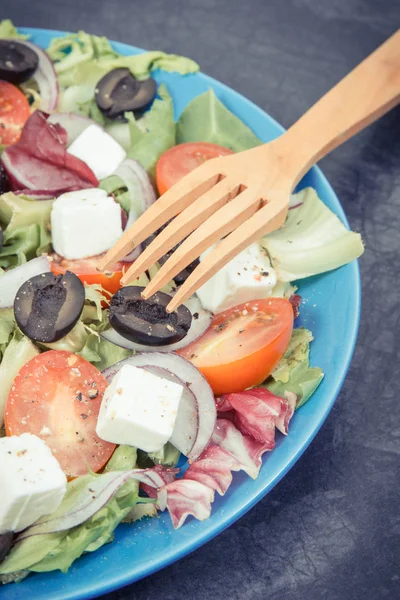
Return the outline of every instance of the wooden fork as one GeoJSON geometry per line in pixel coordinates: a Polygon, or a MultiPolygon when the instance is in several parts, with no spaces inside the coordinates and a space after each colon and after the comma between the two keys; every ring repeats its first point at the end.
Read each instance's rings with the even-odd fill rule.
{"type": "Polygon", "coordinates": [[[142,253],[123,276],[122,285],[130,283],[180,242],[184,240],[164,264],[141,294],[146,300],[207,249],[217,243],[180,287],[167,307],[169,313],[174,310],[238,253],[263,236],[282,226],[286,218],[290,196],[297,183],[313,164],[395,106],[400,100],[400,29],[323,97],[286,132],[271,142],[230,156],[215,158],[202,164],[182,179],[157,200],[123,235],[113,248],[109,250],[98,267],[103,271],[135,248],[159,228],[173,218],[170,223],[142,253]]]}

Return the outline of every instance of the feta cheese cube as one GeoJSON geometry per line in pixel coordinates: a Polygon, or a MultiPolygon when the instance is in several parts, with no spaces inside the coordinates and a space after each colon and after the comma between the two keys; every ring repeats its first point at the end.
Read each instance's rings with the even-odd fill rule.
{"type": "Polygon", "coordinates": [[[103,130],[100,126],[93,124],[86,128],[72,143],[67,150],[69,154],[71,154],[85,162],[99,180],[107,177],[112,174],[116,170],[126,157],[126,152],[114,138],[103,130]]]}
{"type": "Polygon", "coordinates": [[[18,436],[5,437],[0,439],[0,473],[1,491],[0,514],[0,534],[10,531],[19,532],[31,525],[41,517],[54,512],[59,506],[65,494],[67,480],[59,464],[44,441],[28,432],[18,436]]]}
{"type": "MultiPolygon", "coordinates": [[[[271,292],[277,281],[275,272],[266,253],[258,243],[253,243],[227,264],[198,290],[197,294],[204,309],[208,310],[215,314],[249,301],[260,299],[270,296],[271,292]]],[[[209,253],[202,254],[201,260],[209,253]]]]}
{"type": "Polygon", "coordinates": [[[64,193],[53,204],[51,215],[51,223],[52,241],[55,252],[68,259],[79,259],[98,255],[112,247],[122,234],[121,211],[119,204],[111,197],[107,196],[105,191],[97,188],[64,193]]]}
{"type": "Polygon", "coordinates": [[[134,446],[148,452],[158,452],[170,438],[172,434],[183,390],[182,386],[176,383],[155,375],[144,369],[125,364],[114,377],[110,385],[105,392],[98,418],[96,430],[97,435],[102,439],[109,442],[134,446]]]}

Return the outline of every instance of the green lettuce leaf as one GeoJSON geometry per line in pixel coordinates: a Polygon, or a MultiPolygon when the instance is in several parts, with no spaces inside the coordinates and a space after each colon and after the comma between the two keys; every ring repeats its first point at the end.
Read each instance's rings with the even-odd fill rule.
{"type": "Polygon", "coordinates": [[[96,331],[88,335],[84,346],[81,351],[78,352],[79,355],[92,363],[101,371],[127,357],[132,356],[133,352],[118,346],[102,338],[96,331]]]}
{"type": "MultiPolygon", "coordinates": [[[[8,579],[12,580],[11,574],[17,574],[27,571],[42,572],[56,570],[66,572],[74,561],[85,552],[91,552],[96,550],[106,543],[112,540],[114,531],[118,524],[130,513],[139,500],[139,483],[134,480],[128,480],[118,491],[108,503],[91,518],[83,524],[66,531],[54,533],[37,535],[26,538],[15,545],[7,557],[0,565],[0,575],[9,575],[8,579]]],[[[114,453],[105,470],[106,472],[133,469],[136,465],[136,451],[133,447],[120,446],[114,453]]],[[[67,485],[67,492],[60,506],[54,514],[62,515],[67,512],[80,490],[92,480],[102,476],[90,473],[70,481],[67,485]]]]}
{"type": "Polygon", "coordinates": [[[264,237],[261,243],[268,252],[273,266],[280,281],[294,281],[335,269],[352,261],[362,255],[364,248],[360,234],[349,231],[332,211],[321,201],[313,188],[306,188],[294,196],[298,198],[300,206],[289,211],[285,224],[278,230],[264,237]]]}
{"type": "Polygon", "coordinates": [[[0,251],[0,266],[4,267],[17,266],[45,252],[51,252],[50,218],[53,200],[36,201],[25,196],[17,196],[11,192],[9,192],[0,196],[0,222],[4,231],[3,246],[0,251]]]}
{"type": "Polygon", "coordinates": [[[184,74],[195,72],[199,69],[198,65],[191,59],[158,51],[146,52],[138,55],[124,56],[114,51],[106,38],[91,35],[81,31],[76,34],[72,34],[59,38],[53,38],[47,51],[54,64],[60,86],[59,111],[66,111],[79,112],[99,121],[100,115],[92,103],[94,97],[95,87],[100,79],[111,70],[121,67],[129,68],[132,74],[139,79],[146,79],[154,69],[162,69],[166,71],[174,71],[184,74]]]}
{"type": "Polygon", "coordinates": [[[153,453],[148,453],[148,456],[155,465],[160,464],[164,466],[175,467],[179,460],[181,452],[175,448],[170,442],[167,442],[159,452],[153,453]]]}
{"type": "Polygon", "coordinates": [[[4,412],[6,401],[14,379],[20,370],[25,364],[40,352],[33,343],[16,328],[13,336],[5,349],[0,366],[0,429],[4,424],[4,412]]]}
{"type": "Polygon", "coordinates": [[[25,35],[18,32],[16,28],[10,19],[5,19],[0,22],[0,39],[2,38],[29,39],[29,35],[25,35]]]}
{"type": "Polygon", "coordinates": [[[15,322],[13,308],[2,308],[0,311],[0,346],[9,344],[10,339],[12,334],[15,328],[15,322]]]}
{"type": "Polygon", "coordinates": [[[293,333],[288,347],[283,357],[269,378],[263,385],[273,393],[284,398],[286,392],[293,392],[297,395],[296,408],[302,406],[309,398],[323,379],[324,375],[321,369],[309,366],[309,354],[310,344],[313,338],[311,332],[304,328],[293,329],[293,333]]]}
{"type": "Polygon", "coordinates": [[[261,140],[236,116],[219,100],[212,89],[211,89],[192,100],[184,109],[177,123],[176,136],[176,143],[195,142],[211,142],[229,148],[236,153],[262,144],[261,140]]]}
{"type": "Polygon", "coordinates": [[[165,85],[163,84],[158,87],[158,98],[155,99],[150,110],[146,112],[144,116],[140,121],[140,128],[132,113],[129,119],[131,147],[128,152],[128,156],[135,159],[142,164],[154,181],[155,167],[159,158],[165,151],[174,146],[176,142],[173,103],[172,99],[165,85]]]}
{"type": "Polygon", "coordinates": [[[131,197],[124,183],[120,177],[116,175],[112,175],[100,181],[99,187],[106,191],[108,195],[113,194],[114,197],[128,215],[131,209],[131,197]]]}

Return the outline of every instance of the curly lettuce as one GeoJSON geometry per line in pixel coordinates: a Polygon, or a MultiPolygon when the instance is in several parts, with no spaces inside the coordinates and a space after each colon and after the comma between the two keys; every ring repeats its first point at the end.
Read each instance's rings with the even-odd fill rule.
{"type": "Polygon", "coordinates": [[[128,68],[137,79],[146,79],[153,70],[157,69],[184,74],[196,72],[200,67],[191,59],[158,51],[145,52],[137,55],[123,56],[114,50],[107,38],[93,35],[80,31],[76,34],[72,34],[58,38],[53,38],[47,51],[54,64],[60,87],[60,97],[58,109],[62,111],[78,112],[95,118],[100,116],[92,103],[97,83],[104,75],[113,69],[123,67],[128,68]]]}
{"type": "Polygon", "coordinates": [[[28,39],[29,35],[19,33],[17,29],[14,25],[10,19],[5,19],[0,22],[0,39],[4,38],[23,39],[28,39]]]}
{"type": "Polygon", "coordinates": [[[46,252],[51,252],[50,216],[54,200],[37,201],[26,196],[18,196],[9,192],[0,196],[0,224],[3,228],[3,246],[0,250],[0,266],[5,268],[18,266],[46,252]]]}

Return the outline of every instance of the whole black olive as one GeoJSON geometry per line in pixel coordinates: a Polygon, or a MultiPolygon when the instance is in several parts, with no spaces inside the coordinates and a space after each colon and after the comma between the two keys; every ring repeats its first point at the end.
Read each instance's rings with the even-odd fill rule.
{"type": "MultiPolygon", "coordinates": [[[[177,285],[181,285],[189,276],[198,265],[199,263],[199,259],[195,259],[193,262],[188,265],[179,273],[174,277],[174,281],[177,285]]],[[[142,244],[143,248],[145,248],[149,245],[170,222],[170,221],[158,229],[155,233],[148,237],[142,244]]],[[[170,250],[158,260],[159,264],[162,265],[166,262],[177,248],[182,244],[184,240],[183,240],[170,250]]]]}
{"type": "Polygon", "coordinates": [[[155,346],[172,344],[179,341],[185,337],[190,327],[192,318],[190,311],[186,306],[182,305],[172,314],[166,313],[166,308],[172,297],[159,291],[146,301],[141,298],[142,287],[134,286],[126,286],[117,291],[111,299],[109,319],[111,326],[124,337],[139,344],[153,345],[155,346]]]}
{"type": "Polygon", "coordinates": [[[116,119],[128,111],[135,111],[144,108],[152,101],[156,94],[156,83],[154,79],[150,78],[143,81],[139,81],[133,76],[128,68],[118,68],[109,72],[98,82],[95,93],[95,99],[98,107],[108,117],[112,119],[116,119]]]}
{"type": "Polygon", "coordinates": [[[0,79],[5,80],[14,84],[19,84],[29,79],[34,73],[38,67],[39,59],[38,54],[28,47],[16,40],[10,40],[4,39],[0,41],[0,79]]]}
{"type": "Polygon", "coordinates": [[[14,315],[17,323],[22,332],[32,340],[45,343],[55,342],[62,338],[75,326],[81,314],[85,299],[85,293],[84,286],[76,275],[69,271],[64,274],[57,276],[50,272],[38,275],[25,282],[18,290],[14,303],[14,315]]]}
{"type": "Polygon", "coordinates": [[[7,174],[2,164],[0,162],[0,195],[1,195],[11,190],[10,182],[7,174]]]}
{"type": "Polygon", "coordinates": [[[0,534],[0,563],[7,555],[11,547],[14,535],[12,532],[6,532],[8,533],[0,534]]]}

